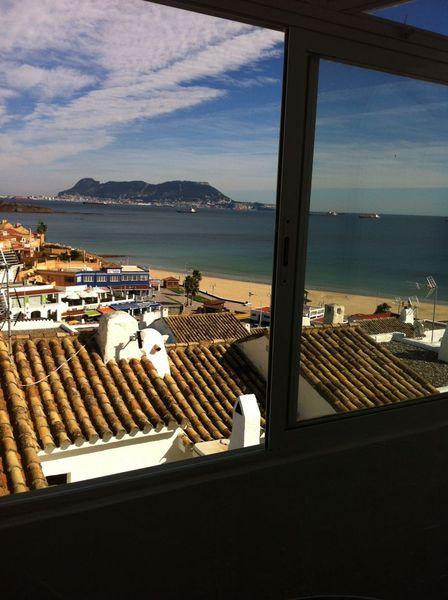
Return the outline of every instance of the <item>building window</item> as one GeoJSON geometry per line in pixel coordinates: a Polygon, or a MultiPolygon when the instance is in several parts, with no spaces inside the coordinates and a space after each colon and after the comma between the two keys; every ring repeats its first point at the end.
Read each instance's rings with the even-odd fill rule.
{"type": "Polygon", "coordinates": [[[448,182],[444,161],[439,160],[446,143],[439,124],[445,121],[448,87],[363,68],[322,60],[320,64],[313,173],[305,279],[306,299],[302,319],[298,414],[300,420],[376,408],[437,395],[448,390],[448,279],[446,242],[448,209],[444,187],[448,182]]]}

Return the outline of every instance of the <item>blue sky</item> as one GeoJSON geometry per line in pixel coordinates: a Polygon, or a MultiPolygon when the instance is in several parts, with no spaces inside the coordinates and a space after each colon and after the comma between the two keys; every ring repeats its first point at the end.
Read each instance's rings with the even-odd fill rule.
{"type": "MultiPolygon", "coordinates": [[[[322,61],[320,67],[318,111],[313,179],[312,209],[317,210],[366,211],[401,214],[448,215],[448,90],[446,86],[409,79],[371,70],[322,61]]],[[[448,3],[444,0],[417,0],[405,4],[373,13],[379,16],[448,35],[448,3]]]]}
{"type": "MultiPolygon", "coordinates": [[[[271,202],[275,199],[283,59],[283,37],[281,33],[135,0],[22,0],[0,0],[0,193],[53,193],[70,186],[81,177],[109,180],[141,179],[155,183],[174,178],[207,181],[237,200],[271,202]]],[[[359,68],[321,61],[312,203],[313,210],[366,211],[420,214],[448,214],[448,95],[446,87],[359,68]]],[[[418,1],[377,14],[416,25],[448,31],[448,2],[418,1]]]]}
{"type": "Polygon", "coordinates": [[[441,85],[409,79],[376,71],[325,61],[321,61],[320,69],[312,203],[313,210],[372,211],[400,214],[448,214],[448,88],[441,85]]]}
{"type": "Polygon", "coordinates": [[[448,2],[445,0],[412,0],[414,1],[404,3],[400,5],[376,11],[372,13],[380,17],[411,25],[434,32],[444,34],[448,34],[448,2]]]}
{"type": "Polygon", "coordinates": [[[155,183],[171,179],[207,180],[236,199],[272,202],[275,198],[283,61],[283,33],[134,0],[46,0],[0,1],[0,21],[3,25],[0,40],[0,193],[53,193],[70,186],[79,178],[89,176],[101,180],[141,179],[155,183]]]}

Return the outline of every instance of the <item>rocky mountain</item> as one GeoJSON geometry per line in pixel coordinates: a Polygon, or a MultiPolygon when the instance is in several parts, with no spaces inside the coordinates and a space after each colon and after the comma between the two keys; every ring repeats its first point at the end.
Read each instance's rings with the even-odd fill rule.
{"type": "Polygon", "coordinates": [[[227,205],[231,207],[235,204],[233,200],[206,182],[182,181],[169,181],[158,184],[153,184],[142,181],[111,181],[103,183],[91,178],[85,178],[78,181],[72,188],[59,192],[58,196],[82,196],[107,199],[125,200],[129,199],[147,202],[197,202],[212,205],[227,205]]]}

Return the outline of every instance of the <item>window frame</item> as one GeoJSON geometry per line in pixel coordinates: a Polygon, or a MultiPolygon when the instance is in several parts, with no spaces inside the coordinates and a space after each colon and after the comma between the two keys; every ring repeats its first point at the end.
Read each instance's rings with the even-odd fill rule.
{"type": "Polygon", "coordinates": [[[317,55],[367,68],[383,68],[389,72],[448,84],[448,39],[403,25],[380,20],[365,14],[342,13],[296,0],[150,0],[156,3],[284,31],[286,35],[277,204],[272,305],[272,332],[271,336],[266,445],[236,450],[229,454],[200,457],[190,461],[172,463],[3,498],[0,504],[0,528],[87,509],[145,497],[237,474],[244,476],[251,471],[287,463],[293,453],[303,459],[352,447],[381,442],[388,438],[433,429],[448,421],[448,403],[444,402],[446,395],[440,395],[432,401],[411,401],[385,409],[350,414],[336,420],[322,419],[291,428],[291,364],[298,370],[298,327],[303,299],[303,274],[298,268],[304,257],[300,252],[306,230],[310,188],[314,137],[314,118],[317,87],[317,55]],[[291,315],[296,325],[291,328],[291,315]]]}
{"type": "MultiPolygon", "coordinates": [[[[290,33],[294,46],[297,53],[294,62],[303,72],[307,72],[306,99],[302,98],[303,143],[303,173],[300,194],[293,217],[296,222],[296,235],[292,259],[297,273],[294,295],[290,365],[290,374],[285,428],[283,432],[279,429],[278,417],[270,421],[277,427],[272,442],[283,451],[301,449],[308,444],[313,447],[313,436],[318,439],[321,450],[339,445],[348,437],[352,443],[362,443],[378,437],[401,435],[404,428],[415,422],[415,414],[422,412],[422,428],[435,426],[435,411],[444,422],[448,416],[448,409],[443,406],[448,397],[448,393],[412,400],[397,404],[344,414],[339,414],[306,421],[297,421],[297,404],[300,400],[298,389],[300,358],[301,320],[305,279],[309,214],[315,131],[315,120],[319,65],[321,59],[362,68],[381,71],[395,75],[444,85],[448,85],[448,71],[440,72],[439,65],[425,59],[418,59],[406,53],[400,53],[347,38],[332,38],[323,34],[293,28],[290,33]]],[[[281,332],[284,341],[286,332],[281,332]]]]}

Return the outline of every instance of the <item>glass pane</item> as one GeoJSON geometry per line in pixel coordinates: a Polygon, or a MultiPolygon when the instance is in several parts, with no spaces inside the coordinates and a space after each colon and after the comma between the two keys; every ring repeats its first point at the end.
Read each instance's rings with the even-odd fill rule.
{"type": "Polygon", "coordinates": [[[306,268],[306,301],[303,318],[298,414],[299,420],[381,406],[434,395],[448,389],[448,173],[446,169],[448,132],[448,91],[446,87],[322,60],[320,70],[314,162],[306,268]]]}
{"type": "Polygon", "coordinates": [[[137,0],[88,0],[22,3],[0,0],[1,41],[0,119],[0,396],[4,400],[0,413],[0,495],[109,475],[264,443],[269,325],[283,67],[284,33],[137,0]]]}
{"type": "Polygon", "coordinates": [[[444,35],[448,35],[448,4],[443,0],[415,0],[410,2],[406,2],[402,4],[370,12],[372,15],[397,22],[444,35]]]}

